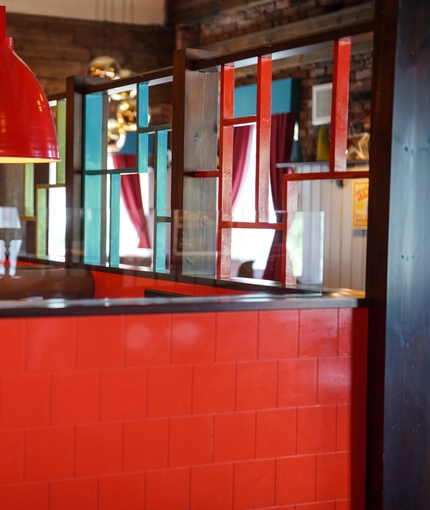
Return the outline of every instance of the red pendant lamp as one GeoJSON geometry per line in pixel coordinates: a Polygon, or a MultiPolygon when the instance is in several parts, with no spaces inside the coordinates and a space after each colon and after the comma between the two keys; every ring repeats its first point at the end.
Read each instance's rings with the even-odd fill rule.
{"type": "Polygon", "coordinates": [[[5,6],[0,6],[0,65],[2,70],[0,77],[0,163],[31,163],[59,161],[59,152],[53,116],[46,96],[35,76],[25,63],[17,56],[13,49],[13,39],[6,36],[6,10],[5,6]]]}

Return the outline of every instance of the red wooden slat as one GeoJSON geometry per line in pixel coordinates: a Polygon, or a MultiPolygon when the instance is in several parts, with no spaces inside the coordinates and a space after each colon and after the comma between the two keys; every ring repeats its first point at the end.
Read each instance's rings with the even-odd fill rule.
{"type": "Polygon", "coordinates": [[[341,39],[334,42],[333,71],[332,103],[331,116],[331,132],[330,155],[330,172],[344,172],[346,169],[346,158],[347,140],[348,118],[349,85],[350,69],[350,64],[351,44],[350,39],[341,39]]]}
{"type": "Polygon", "coordinates": [[[256,176],[256,219],[261,222],[268,221],[269,211],[268,203],[269,205],[270,145],[271,109],[272,60],[271,55],[259,57],[257,69],[257,131],[256,135],[257,147],[256,176]]]}
{"type": "Polygon", "coordinates": [[[323,180],[339,180],[348,179],[369,178],[369,171],[353,171],[347,172],[343,172],[339,172],[334,175],[333,172],[322,172],[294,174],[284,174],[284,181],[300,181],[323,180]]]}
{"type": "Polygon", "coordinates": [[[218,201],[219,213],[219,222],[217,234],[217,278],[230,277],[231,253],[231,232],[223,230],[220,225],[222,220],[231,220],[232,214],[232,173],[233,151],[233,126],[230,122],[227,126],[223,121],[232,119],[234,115],[234,76],[235,72],[233,63],[221,67],[220,102],[220,123],[219,172],[219,197],[218,201]]]}
{"type": "Polygon", "coordinates": [[[252,229],[265,229],[282,230],[284,225],[280,222],[278,223],[260,222],[254,222],[228,221],[224,221],[220,223],[222,228],[229,228],[252,229]]]}

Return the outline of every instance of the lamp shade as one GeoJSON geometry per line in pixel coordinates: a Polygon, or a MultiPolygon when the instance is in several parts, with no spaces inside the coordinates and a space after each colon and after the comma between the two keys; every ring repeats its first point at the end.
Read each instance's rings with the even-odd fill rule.
{"type": "Polygon", "coordinates": [[[0,131],[0,163],[31,163],[55,161],[60,160],[54,121],[48,100],[41,86],[32,72],[28,67],[15,53],[13,47],[13,39],[5,35],[6,10],[4,6],[0,6],[0,131]]]}

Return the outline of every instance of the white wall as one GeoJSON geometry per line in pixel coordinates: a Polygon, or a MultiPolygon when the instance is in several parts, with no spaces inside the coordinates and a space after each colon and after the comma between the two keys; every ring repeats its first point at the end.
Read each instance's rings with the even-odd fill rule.
{"type": "MultiPolygon", "coordinates": [[[[342,180],[342,187],[338,186],[337,181],[305,181],[300,184],[298,210],[305,211],[324,211],[324,251],[323,274],[323,287],[336,288],[347,288],[357,290],[365,290],[365,274],[367,235],[367,230],[356,230],[352,228],[353,180],[342,180]]],[[[310,165],[300,165],[300,172],[323,171],[328,171],[328,165],[314,164],[310,165]]]]}

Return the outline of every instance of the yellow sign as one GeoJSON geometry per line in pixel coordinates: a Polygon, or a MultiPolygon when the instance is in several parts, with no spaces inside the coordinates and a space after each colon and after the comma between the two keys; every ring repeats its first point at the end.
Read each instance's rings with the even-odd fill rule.
{"type": "Polygon", "coordinates": [[[368,194],[369,188],[368,179],[361,181],[354,181],[353,190],[353,228],[360,229],[367,229],[368,211],[368,194]]]}

